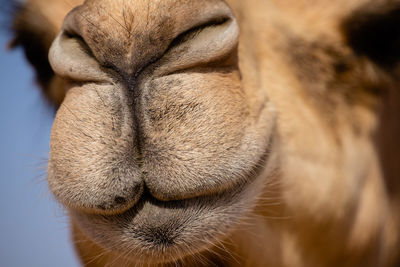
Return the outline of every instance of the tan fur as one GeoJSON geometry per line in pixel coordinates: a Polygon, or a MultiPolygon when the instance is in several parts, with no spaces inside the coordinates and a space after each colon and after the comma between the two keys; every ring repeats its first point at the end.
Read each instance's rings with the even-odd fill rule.
{"type": "Polygon", "coordinates": [[[26,28],[33,32],[43,32],[45,26],[50,37],[44,41],[55,74],[47,84],[40,84],[54,104],[61,103],[52,130],[48,177],[50,187],[55,196],[69,211],[74,242],[83,264],[87,266],[213,266],[397,266],[400,241],[399,209],[400,203],[398,135],[400,131],[398,120],[400,101],[396,66],[375,62],[373,57],[361,55],[350,46],[351,38],[346,22],[360,12],[388,10],[398,2],[359,0],[275,0],[271,1],[253,0],[192,0],[172,1],[89,0],[68,14],[61,27],[65,14],[82,1],[62,1],[29,0],[15,22],[16,33],[26,28]],[[22,19],[22,14],[30,14],[32,20],[40,13],[50,24],[38,25],[22,19]],[[181,35],[191,29],[210,22],[205,28],[181,35]]]}

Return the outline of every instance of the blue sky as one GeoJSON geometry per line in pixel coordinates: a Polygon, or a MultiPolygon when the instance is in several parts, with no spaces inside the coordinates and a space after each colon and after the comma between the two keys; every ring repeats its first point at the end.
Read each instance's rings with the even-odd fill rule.
{"type": "Polygon", "coordinates": [[[62,209],[55,203],[47,187],[45,176],[46,161],[48,157],[49,143],[49,138],[53,116],[52,112],[41,99],[39,89],[35,87],[33,72],[25,61],[21,50],[6,51],[6,43],[10,37],[5,30],[0,30],[0,78],[1,82],[0,95],[0,207],[1,214],[0,221],[0,266],[9,267],[29,267],[64,266],[73,267],[78,265],[70,240],[68,226],[68,219],[62,209]]]}

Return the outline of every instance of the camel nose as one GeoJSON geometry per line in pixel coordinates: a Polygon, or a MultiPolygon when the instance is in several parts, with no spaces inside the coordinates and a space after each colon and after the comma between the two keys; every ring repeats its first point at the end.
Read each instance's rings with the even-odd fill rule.
{"type": "MultiPolygon", "coordinates": [[[[56,40],[50,53],[50,60],[54,69],[60,75],[75,80],[109,81],[109,75],[104,75],[104,69],[112,70],[126,82],[129,87],[133,86],[139,73],[148,66],[162,58],[166,53],[175,47],[194,38],[202,29],[220,24],[232,19],[233,15],[229,7],[221,0],[189,0],[181,1],[165,0],[161,1],[147,0],[136,1],[116,0],[97,0],[95,1],[86,1],[84,5],[75,8],[65,19],[62,31],[56,40]],[[101,7],[107,5],[107,10],[101,7]]],[[[199,61],[194,50],[203,50],[201,54],[208,53],[220,57],[224,50],[229,51],[236,43],[238,32],[236,23],[231,23],[227,27],[221,30],[215,38],[210,38],[210,32],[207,38],[201,38],[186,48],[192,52],[188,58],[182,57],[177,59],[189,65],[195,60],[199,61]]]]}
{"type": "MultiPolygon", "coordinates": [[[[185,174],[178,173],[166,183],[168,179],[157,174],[161,165],[148,137],[158,131],[144,119],[153,105],[158,111],[167,108],[157,104],[157,99],[162,96],[163,86],[144,86],[139,82],[142,77],[153,79],[199,65],[204,67],[208,62],[226,64],[237,45],[238,28],[230,8],[221,0],[87,0],[84,4],[71,11],[64,20],[62,30],[52,45],[49,55],[50,62],[56,74],[67,79],[70,89],[58,112],[52,131],[48,177],[50,187],[57,199],[69,208],[104,214],[113,214],[123,212],[133,207],[141,198],[145,190],[160,200],[173,200],[193,197],[216,191],[216,184],[231,184],[230,180],[216,182],[201,176],[185,179],[185,174]],[[149,90],[153,97],[147,97],[149,90]]],[[[176,103],[171,98],[171,104],[184,107],[188,104],[182,97],[183,104],[176,103]]],[[[212,156],[214,149],[203,148],[206,152],[212,156]]],[[[175,169],[190,169],[186,165],[175,169]]],[[[187,151],[174,156],[178,158],[187,151]]],[[[209,174],[202,169],[199,173],[209,174]]],[[[216,132],[223,132],[222,127],[216,132]]]]}

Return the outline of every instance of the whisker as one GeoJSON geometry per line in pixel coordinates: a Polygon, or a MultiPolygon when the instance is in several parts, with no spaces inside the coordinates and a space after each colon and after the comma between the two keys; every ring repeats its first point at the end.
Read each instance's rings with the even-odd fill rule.
{"type": "Polygon", "coordinates": [[[126,31],[129,36],[131,35],[131,34],[130,30],[126,27],[126,24],[125,26],[118,20],[112,15],[113,14],[108,12],[109,16],[119,25],[126,31]]]}

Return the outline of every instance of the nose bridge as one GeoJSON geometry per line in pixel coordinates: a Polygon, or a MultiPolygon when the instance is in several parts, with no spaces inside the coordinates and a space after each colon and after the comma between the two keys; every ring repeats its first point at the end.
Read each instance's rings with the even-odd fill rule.
{"type": "Polygon", "coordinates": [[[175,35],[177,19],[175,19],[174,10],[180,7],[176,2],[187,2],[185,1],[173,1],[165,0],[161,1],[147,0],[132,1],[126,0],[94,0],[90,1],[86,1],[85,4],[74,10],[64,24],[65,30],[75,32],[82,37],[97,60],[103,65],[113,67],[121,72],[125,75],[133,75],[151,61],[160,56],[167,48],[170,40],[175,35]]]}
{"type": "Polygon", "coordinates": [[[152,6],[149,1],[146,9],[139,8],[146,1],[128,1],[114,0],[112,2],[105,0],[98,0],[96,1],[86,1],[85,4],[74,10],[66,19],[64,23],[64,29],[67,33],[72,31],[72,35],[76,34],[81,37],[87,45],[94,57],[98,60],[101,65],[113,67],[130,74],[136,72],[141,62],[140,57],[149,57],[150,49],[146,49],[150,44],[154,43],[154,34],[150,32],[154,27],[152,22],[148,18],[150,15],[150,7],[152,6]]]}
{"type": "Polygon", "coordinates": [[[220,0],[104,0],[87,0],[84,4],[69,14],[64,24],[64,30],[73,32],[82,37],[95,57],[101,65],[112,67],[117,70],[124,76],[133,77],[145,66],[161,57],[168,48],[173,39],[183,32],[199,24],[203,23],[227,6],[220,0]]]}

